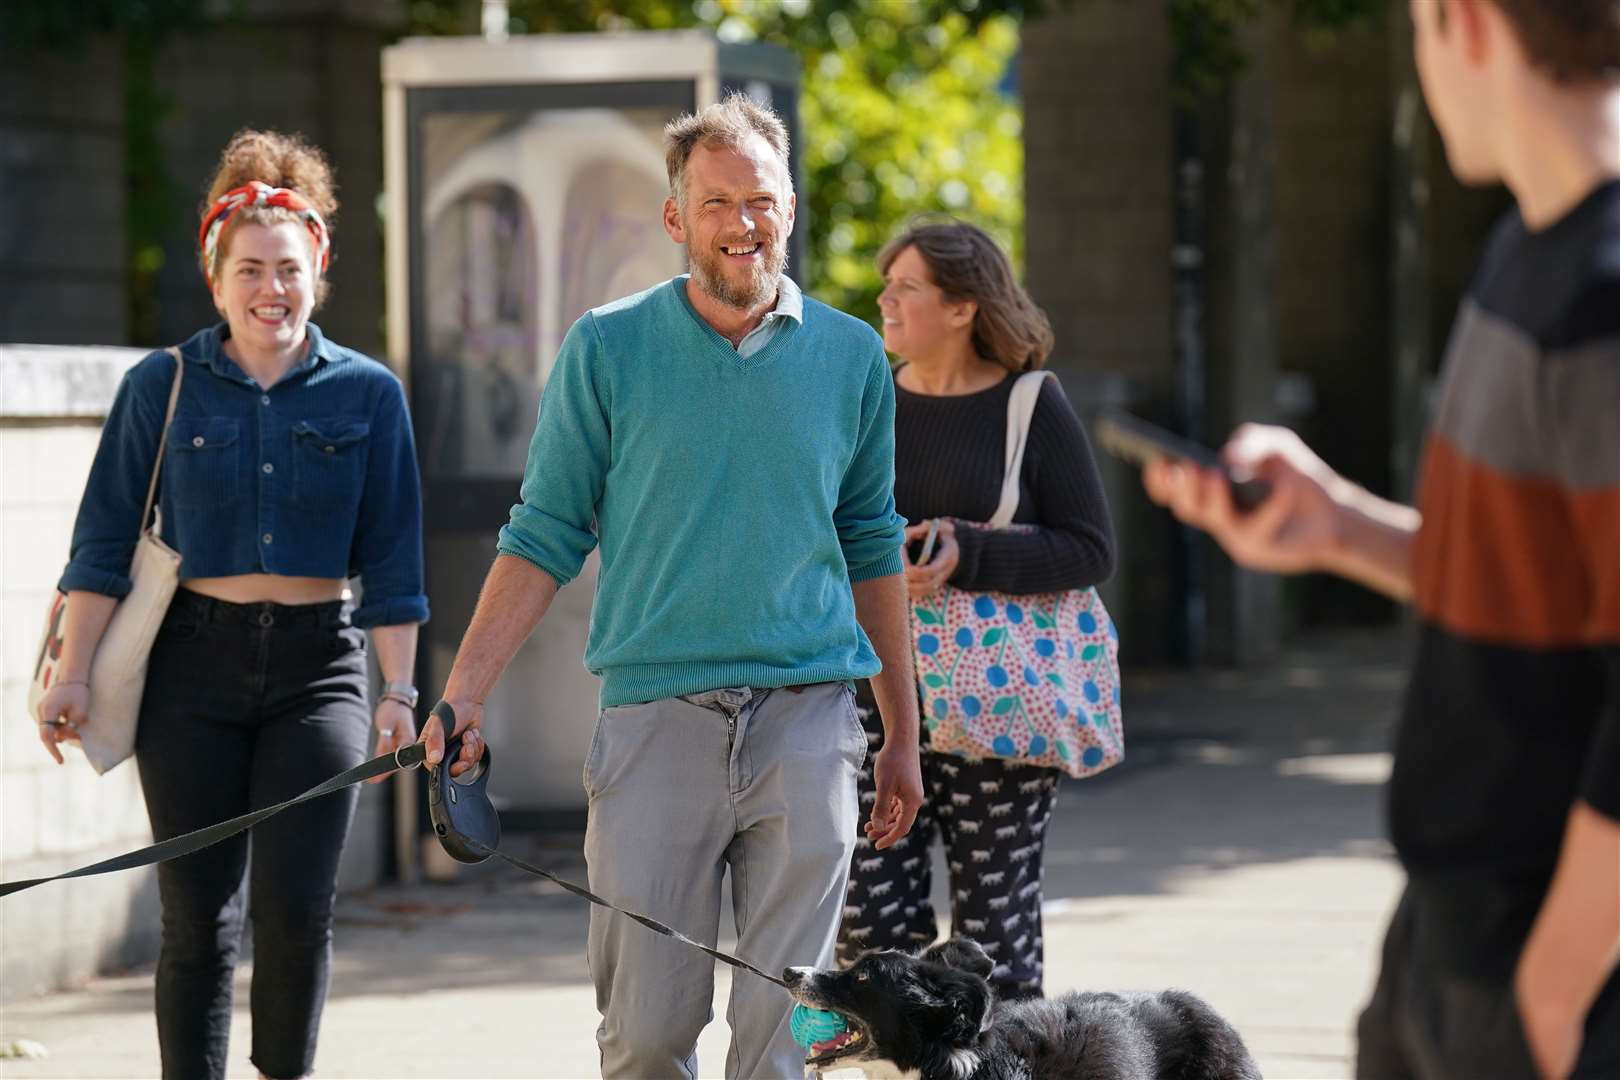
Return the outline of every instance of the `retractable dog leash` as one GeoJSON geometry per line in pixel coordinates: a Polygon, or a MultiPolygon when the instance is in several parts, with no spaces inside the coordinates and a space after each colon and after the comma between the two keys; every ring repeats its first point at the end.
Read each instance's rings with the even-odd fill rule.
{"type": "MultiPolygon", "coordinates": [[[[786,989],[787,983],[740,958],[705,945],[652,918],[621,908],[579,885],[499,849],[501,831],[498,814],[486,791],[493,758],[487,744],[480,762],[461,778],[451,777],[449,767],[462,747],[460,735],[448,739],[440,765],[429,770],[428,801],[430,819],[440,843],[451,857],[463,863],[478,864],[493,856],[520,870],[548,880],[591,903],[618,912],[654,932],[686,944],[734,968],[741,969],[786,989]]],[[[286,801],[96,863],[52,876],[0,883],[0,898],[52,881],[91,876],[141,867],[184,856],[229,838],[289,808],[363,781],[425,764],[426,747],[418,741],[360,764],[286,801]]],[[[432,710],[447,733],[455,731],[455,715],[451,706],[441,700],[432,710]]]]}

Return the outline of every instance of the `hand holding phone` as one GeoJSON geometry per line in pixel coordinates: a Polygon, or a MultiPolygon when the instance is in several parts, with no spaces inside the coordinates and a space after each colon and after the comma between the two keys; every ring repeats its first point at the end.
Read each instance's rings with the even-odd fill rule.
{"type": "Polygon", "coordinates": [[[1100,416],[1095,428],[1098,441],[1109,452],[1140,467],[1162,458],[1179,460],[1222,472],[1228,480],[1234,505],[1246,513],[1262,504],[1271,491],[1269,485],[1258,479],[1234,479],[1230,470],[1213,450],[1132,415],[1118,410],[1107,410],[1100,416]]]}

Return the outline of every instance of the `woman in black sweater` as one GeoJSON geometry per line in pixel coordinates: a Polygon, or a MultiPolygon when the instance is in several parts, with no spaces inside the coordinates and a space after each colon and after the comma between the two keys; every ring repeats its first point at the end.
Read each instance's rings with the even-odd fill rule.
{"type": "MultiPolygon", "coordinates": [[[[929,597],[947,583],[961,590],[1029,594],[1084,588],[1107,580],[1114,567],[1114,541],[1107,504],[1084,431],[1055,379],[1045,380],[1031,421],[1014,522],[1034,529],[996,530],[970,524],[993,517],[1002,487],[1009,396],[1018,373],[1039,369],[1053,345],[1050,323],[1016,282],[1004,253],[975,226],[956,222],[915,226],[889,243],[878,257],[886,285],[879,299],[885,345],[896,357],[896,506],[911,524],[906,535],[914,553],[934,520],[939,520],[937,543],[928,562],[905,570],[912,599],[929,597]]],[[[844,963],[868,948],[914,949],[936,940],[928,849],[937,830],[945,845],[951,878],[953,931],[977,939],[996,963],[991,981],[1002,998],[1040,995],[1042,975],[1041,877],[1044,836],[1060,774],[1056,770],[931,752],[925,730],[922,760],[926,801],[909,836],[883,852],[858,838],[838,945],[844,963]]],[[[873,753],[882,746],[882,732],[869,686],[861,684],[857,700],[873,753]]],[[[876,798],[869,768],[860,774],[863,808],[876,798]]]]}

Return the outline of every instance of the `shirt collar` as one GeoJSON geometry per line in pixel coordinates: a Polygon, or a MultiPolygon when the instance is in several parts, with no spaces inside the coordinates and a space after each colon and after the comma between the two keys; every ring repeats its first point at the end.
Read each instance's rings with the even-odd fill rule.
{"type": "Polygon", "coordinates": [[[803,325],[803,299],[802,292],[794,281],[784,273],[778,277],[778,295],[776,307],[765,315],[765,321],[777,316],[785,316],[803,325]]]}
{"type": "MultiPolygon", "coordinates": [[[[228,324],[222,321],[196,335],[181,347],[182,354],[195,361],[207,365],[216,375],[238,381],[251,381],[244,371],[226,354],[223,345],[229,334],[228,324]]],[[[306,337],[309,347],[305,359],[287,374],[291,375],[313,369],[321,361],[333,363],[349,359],[344,351],[326,338],[315,323],[306,323],[306,337]]]]}

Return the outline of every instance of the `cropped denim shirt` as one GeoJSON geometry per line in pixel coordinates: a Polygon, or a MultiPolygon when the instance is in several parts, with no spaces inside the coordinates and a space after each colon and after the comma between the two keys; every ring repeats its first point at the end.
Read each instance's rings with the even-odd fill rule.
{"type": "MultiPolygon", "coordinates": [[[[424,585],[420,483],[409,414],[399,381],[384,365],[326,339],[314,324],[308,324],[308,357],[266,391],[223,351],[228,328],[222,324],[198,333],[179,347],[187,366],[158,484],[163,538],[182,555],[181,579],[261,573],[308,577],[360,579],[364,597],[352,620],[359,626],[418,623],[429,617],[424,585]]],[[[74,528],[70,560],[58,587],[124,597],[132,587],[128,573],[175,368],[171,354],[157,350],[126,372],[108,415],[74,528]]]]}

